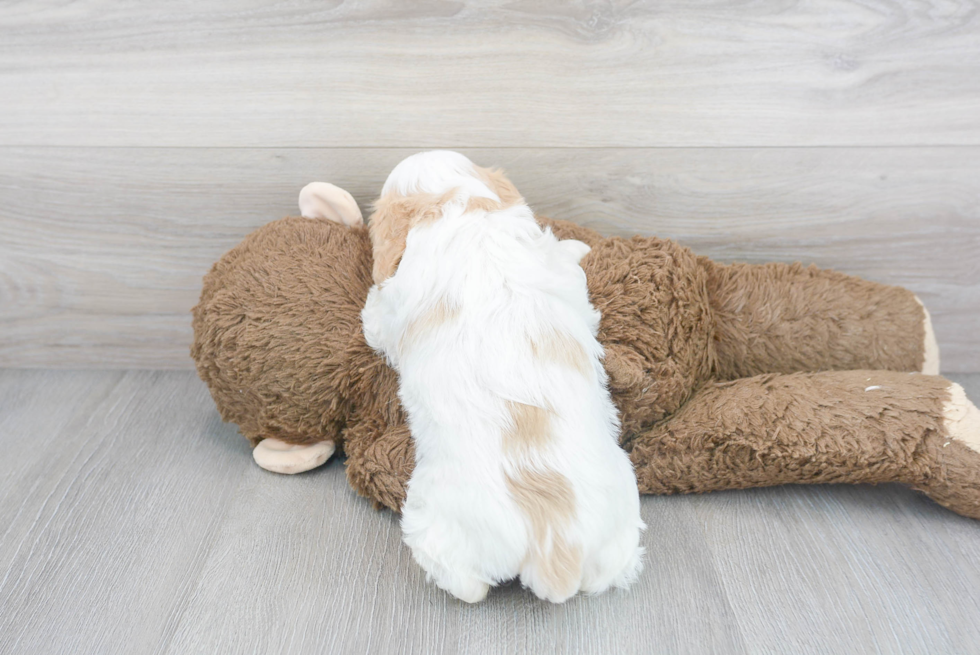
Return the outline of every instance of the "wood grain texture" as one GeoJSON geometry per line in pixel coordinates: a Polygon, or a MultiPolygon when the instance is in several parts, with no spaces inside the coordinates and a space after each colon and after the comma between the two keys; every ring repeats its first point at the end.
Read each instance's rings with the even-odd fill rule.
{"type": "MultiPolygon", "coordinates": [[[[201,279],[214,261],[256,227],[286,214],[295,214],[298,189],[311,180],[330,181],[352,191],[366,213],[389,170],[415,149],[247,149],[41,148],[0,148],[0,366],[188,368],[191,335],[189,310],[197,300],[201,279]]],[[[802,261],[909,288],[921,296],[933,315],[946,371],[980,371],[980,185],[980,148],[464,149],[480,164],[504,166],[538,212],[582,223],[610,235],[652,234],[676,239],[697,252],[723,261],[802,261]]]]}
{"type": "Polygon", "coordinates": [[[0,95],[3,99],[0,145],[394,147],[399,146],[506,147],[625,146],[980,145],[980,14],[972,2],[889,0],[839,0],[830,4],[801,2],[564,2],[428,0],[406,4],[389,0],[279,3],[265,0],[165,3],[79,1],[68,3],[3,3],[0,7],[0,95]]]}
{"type": "Polygon", "coordinates": [[[0,462],[0,494],[0,653],[152,652],[175,626],[187,596],[193,590],[210,545],[237,488],[241,461],[249,451],[206,403],[206,394],[191,378],[150,372],[59,372],[56,377],[34,372],[0,373],[0,447],[6,453],[0,462]]]}
{"type": "MultiPolygon", "coordinates": [[[[459,604],[427,582],[401,541],[396,516],[374,510],[347,487],[341,461],[299,476],[276,476],[253,465],[245,440],[220,421],[205,388],[191,372],[0,370],[0,601],[0,653],[174,653],[546,653],[824,653],[833,652],[970,653],[980,641],[980,523],[962,518],[899,486],[803,486],[673,497],[644,497],[646,569],[631,591],[576,598],[559,607],[540,602],[514,584],[493,591],[483,604],[459,604]]],[[[980,375],[956,376],[973,399],[980,398],[980,375]]]]}

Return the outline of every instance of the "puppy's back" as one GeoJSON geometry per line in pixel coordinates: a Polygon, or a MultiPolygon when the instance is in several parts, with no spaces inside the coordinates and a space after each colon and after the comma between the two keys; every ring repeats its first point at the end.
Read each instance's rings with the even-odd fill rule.
{"type": "Polygon", "coordinates": [[[606,386],[601,347],[595,338],[600,317],[589,302],[585,275],[578,262],[590,249],[578,241],[561,241],[539,227],[528,207],[515,194],[497,193],[490,177],[457,153],[433,152],[407,158],[390,175],[372,227],[377,267],[379,248],[389,248],[381,257],[398,268],[377,293],[386,303],[370,296],[363,319],[369,343],[380,347],[401,375],[400,395],[416,442],[416,463],[404,509],[402,531],[416,558],[441,586],[466,599],[480,599],[480,587],[517,576],[539,596],[559,603],[580,590],[594,591],[628,583],[639,570],[639,500],[630,460],[617,444],[618,420],[606,386]]]}
{"type": "MultiPolygon", "coordinates": [[[[488,449],[474,465],[499,469],[507,493],[524,518],[526,541],[519,572],[524,583],[543,598],[561,602],[585,584],[600,591],[614,582],[607,569],[623,570],[626,560],[637,560],[638,494],[629,460],[617,445],[618,423],[600,361],[602,350],[594,336],[600,317],[588,301],[585,277],[577,262],[588,250],[577,242],[561,242],[539,228],[527,207],[519,206],[493,212],[447,208],[443,219],[417,231],[401,265],[405,274],[417,274],[415,288],[427,288],[429,310],[414,324],[432,328],[423,336],[410,329],[418,343],[407,368],[423,377],[409,379],[404,400],[411,417],[452,428],[439,433],[452,440],[489,440],[488,449]],[[599,555],[606,539],[625,530],[626,546],[611,554],[599,555]]],[[[457,452],[448,443],[436,451],[457,452]]],[[[453,466],[453,462],[441,461],[436,466],[453,466]]]]}

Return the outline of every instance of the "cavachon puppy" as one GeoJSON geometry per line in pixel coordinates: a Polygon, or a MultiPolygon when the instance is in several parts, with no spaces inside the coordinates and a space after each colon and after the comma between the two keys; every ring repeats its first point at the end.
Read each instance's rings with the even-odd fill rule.
{"type": "Polygon", "coordinates": [[[390,173],[369,223],[374,256],[374,283],[362,314],[366,341],[399,372],[399,392],[415,443],[416,466],[408,484],[402,519],[404,539],[416,560],[440,588],[469,603],[483,600],[490,586],[517,577],[540,598],[560,603],[580,591],[594,593],[633,582],[641,568],[639,496],[631,462],[617,444],[619,425],[602,364],[603,349],[596,337],[600,316],[589,302],[585,274],[579,264],[590,248],[579,240],[561,240],[539,226],[518,192],[500,173],[480,168],[458,153],[437,150],[406,158],[390,173]]]}

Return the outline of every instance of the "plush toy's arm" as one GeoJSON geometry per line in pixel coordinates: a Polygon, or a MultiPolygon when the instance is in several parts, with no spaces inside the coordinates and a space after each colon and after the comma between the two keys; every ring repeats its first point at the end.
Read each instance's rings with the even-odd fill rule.
{"type": "Polygon", "coordinates": [[[940,377],[884,371],[843,371],[786,375],[766,375],[723,383],[711,383],[699,390],[678,413],[635,437],[627,446],[635,467],[641,493],[670,494],[778,485],[789,483],[906,483],[926,492],[934,500],[960,514],[980,519],[980,411],[966,398],[962,388],[940,377]]]}
{"type": "Polygon", "coordinates": [[[372,500],[377,508],[386,507],[398,513],[405,499],[408,481],[414,468],[414,445],[407,425],[403,423],[388,426],[376,420],[365,421],[355,420],[347,429],[345,439],[347,457],[346,464],[347,476],[350,484],[359,494],[372,500]]]}
{"type": "Polygon", "coordinates": [[[742,264],[724,265],[699,257],[708,272],[708,291],[716,326],[716,376],[723,379],[733,379],[772,372],[787,373],[800,371],[878,369],[939,374],[939,355],[928,314],[915,295],[903,288],[883,285],[812,266],[777,264],[753,265],[742,264]]]}

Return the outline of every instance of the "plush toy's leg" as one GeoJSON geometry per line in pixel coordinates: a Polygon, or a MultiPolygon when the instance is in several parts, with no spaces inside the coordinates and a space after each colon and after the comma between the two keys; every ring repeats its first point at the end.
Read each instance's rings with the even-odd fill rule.
{"type": "Polygon", "coordinates": [[[878,284],[832,271],[797,264],[723,265],[701,258],[709,274],[709,296],[715,321],[716,377],[723,379],[734,379],[766,373],[830,370],[878,369],[939,374],[939,353],[929,315],[916,296],[906,289],[878,284]]]}
{"type": "Polygon", "coordinates": [[[336,449],[333,441],[322,441],[307,445],[292,444],[273,438],[266,438],[259,442],[253,450],[253,457],[256,463],[261,467],[272,472],[287,474],[301,473],[317,467],[326,462],[336,449]]]}
{"type": "Polygon", "coordinates": [[[941,504],[961,514],[980,519],[980,412],[966,397],[961,387],[937,376],[868,370],[782,375],[766,375],[729,382],[708,384],[697,392],[678,413],[627,442],[642,493],[669,494],[776,485],[790,483],[868,483],[903,482],[921,490],[941,504]]]}

